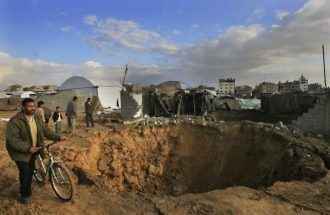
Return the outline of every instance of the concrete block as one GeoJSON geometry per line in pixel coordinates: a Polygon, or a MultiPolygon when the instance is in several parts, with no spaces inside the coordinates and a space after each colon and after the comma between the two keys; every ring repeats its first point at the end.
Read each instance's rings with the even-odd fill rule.
{"type": "Polygon", "coordinates": [[[321,120],[313,118],[308,118],[307,121],[309,124],[316,123],[317,123],[321,120]]]}
{"type": "Polygon", "coordinates": [[[317,113],[319,110],[317,109],[308,109],[308,113],[313,114],[317,113]]]}
{"type": "Polygon", "coordinates": [[[325,115],[320,113],[315,113],[314,116],[314,118],[321,119],[321,120],[325,120],[325,115]]]}
{"type": "Polygon", "coordinates": [[[307,119],[307,117],[305,117],[299,116],[297,119],[297,121],[304,122],[308,122],[307,119]]]}
{"type": "Polygon", "coordinates": [[[301,126],[302,126],[303,123],[301,121],[297,121],[293,120],[292,123],[293,126],[298,126],[296,127],[301,126]]]}
{"type": "Polygon", "coordinates": [[[312,118],[315,116],[311,113],[303,113],[303,115],[302,116],[306,118],[312,118]]]}
{"type": "Polygon", "coordinates": [[[326,105],[322,104],[315,104],[314,107],[314,109],[323,110],[327,109],[326,108],[326,105]]]}

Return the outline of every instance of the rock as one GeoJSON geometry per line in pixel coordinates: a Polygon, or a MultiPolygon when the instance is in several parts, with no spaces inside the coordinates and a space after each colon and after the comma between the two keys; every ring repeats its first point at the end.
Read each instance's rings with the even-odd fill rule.
{"type": "Polygon", "coordinates": [[[282,128],[280,128],[276,126],[271,130],[278,131],[278,132],[283,130],[280,129],[282,128]]]}
{"type": "Polygon", "coordinates": [[[314,137],[314,134],[310,133],[307,133],[307,136],[310,137],[314,137]]]}
{"type": "Polygon", "coordinates": [[[276,122],[276,126],[282,129],[284,126],[282,122],[280,120],[277,124],[276,122]]]}
{"type": "Polygon", "coordinates": [[[257,125],[263,127],[264,127],[264,122],[258,122],[257,125]]]}
{"type": "Polygon", "coordinates": [[[268,132],[272,130],[273,129],[265,127],[265,131],[268,132]]]}
{"type": "Polygon", "coordinates": [[[320,134],[317,134],[316,137],[319,138],[324,138],[324,135],[320,134]]]}
{"type": "Polygon", "coordinates": [[[264,123],[263,127],[268,128],[273,128],[274,126],[274,124],[268,123],[264,123]]]}
{"type": "Polygon", "coordinates": [[[290,130],[285,126],[283,126],[282,131],[283,132],[286,134],[291,135],[292,134],[290,130]]]}

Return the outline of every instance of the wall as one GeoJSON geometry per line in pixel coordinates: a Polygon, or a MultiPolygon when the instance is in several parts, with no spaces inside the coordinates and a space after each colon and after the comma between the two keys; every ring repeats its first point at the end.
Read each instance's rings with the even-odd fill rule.
{"type": "Polygon", "coordinates": [[[330,126],[330,98],[327,94],[322,96],[318,96],[319,98],[319,103],[314,105],[314,108],[308,109],[308,113],[304,113],[295,120],[292,121],[292,125],[296,126],[304,132],[309,133],[322,134],[327,135],[329,134],[330,126]]]}
{"type": "Polygon", "coordinates": [[[121,115],[123,119],[137,118],[142,117],[142,94],[129,93],[127,92],[121,91],[121,115]]]}

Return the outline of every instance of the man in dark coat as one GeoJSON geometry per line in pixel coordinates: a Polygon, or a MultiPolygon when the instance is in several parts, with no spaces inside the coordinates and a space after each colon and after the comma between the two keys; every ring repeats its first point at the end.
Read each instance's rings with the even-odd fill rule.
{"type": "Polygon", "coordinates": [[[89,127],[89,121],[91,121],[92,127],[96,126],[94,125],[93,116],[93,105],[91,101],[91,97],[90,99],[89,97],[85,103],[86,120],[86,126],[89,127]]]}
{"type": "MultiPolygon", "coordinates": [[[[15,162],[17,166],[19,171],[20,191],[23,203],[27,203],[31,202],[32,190],[31,191],[32,178],[34,169],[35,155],[38,151],[38,149],[44,147],[44,137],[55,141],[64,140],[68,139],[64,136],[58,135],[53,132],[44,124],[43,120],[39,115],[35,115],[35,103],[33,99],[29,98],[25,98],[22,102],[22,111],[18,113],[10,119],[7,125],[6,134],[6,147],[8,152],[10,156],[15,162]]],[[[44,156],[43,150],[39,150],[39,153],[44,156]]]]}
{"type": "Polygon", "coordinates": [[[76,120],[77,116],[77,96],[74,96],[72,101],[71,101],[68,103],[65,116],[67,116],[67,133],[72,133],[75,129],[76,120]]]}

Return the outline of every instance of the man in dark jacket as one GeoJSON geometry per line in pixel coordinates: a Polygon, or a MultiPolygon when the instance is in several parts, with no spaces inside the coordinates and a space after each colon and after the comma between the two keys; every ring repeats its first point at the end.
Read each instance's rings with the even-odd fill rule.
{"type": "Polygon", "coordinates": [[[62,126],[62,122],[63,118],[61,113],[60,111],[60,107],[58,106],[57,105],[56,110],[53,115],[53,120],[55,124],[55,133],[60,134],[61,132],[62,126]]]}
{"type": "Polygon", "coordinates": [[[77,96],[74,96],[72,101],[71,101],[68,103],[65,116],[67,116],[67,133],[72,133],[75,129],[76,120],[77,114],[77,96]]]}
{"type": "MultiPolygon", "coordinates": [[[[19,171],[20,191],[23,203],[27,203],[31,202],[31,198],[32,192],[31,188],[34,165],[35,154],[41,146],[41,149],[44,147],[44,137],[55,141],[64,140],[68,139],[64,136],[58,135],[51,131],[44,123],[41,117],[35,114],[35,103],[33,99],[27,98],[22,101],[22,111],[13,116],[10,120],[7,125],[6,134],[6,147],[9,154],[11,158],[15,161],[19,171]]],[[[44,150],[39,150],[42,156],[44,156],[43,151],[44,150]]]]}
{"type": "Polygon", "coordinates": [[[92,127],[96,126],[94,125],[93,116],[93,106],[91,101],[91,97],[90,99],[89,97],[85,103],[86,120],[86,126],[89,127],[89,121],[91,121],[92,127]]]}

